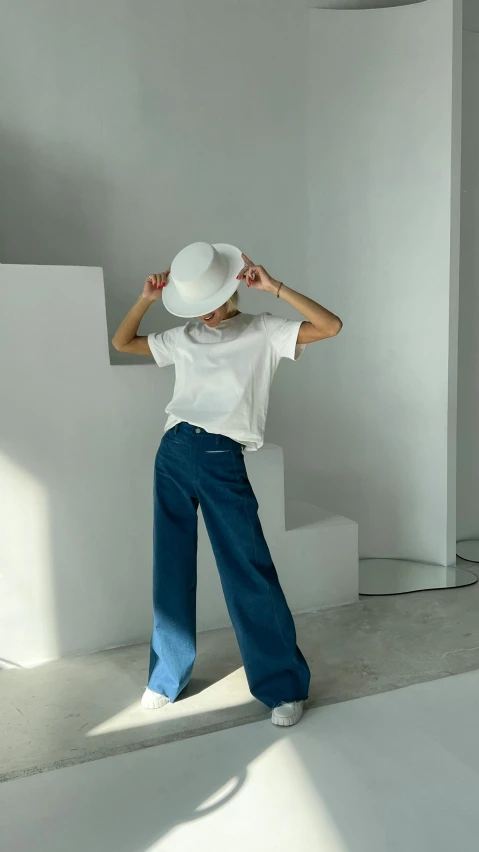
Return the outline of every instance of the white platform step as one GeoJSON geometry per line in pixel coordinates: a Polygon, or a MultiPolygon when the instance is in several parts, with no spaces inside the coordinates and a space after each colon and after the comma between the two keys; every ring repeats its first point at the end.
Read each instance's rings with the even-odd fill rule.
{"type": "MultiPolygon", "coordinates": [[[[100,269],[0,265],[0,339],[2,422],[0,457],[0,500],[5,533],[0,539],[0,659],[25,667],[60,657],[148,640],[151,628],[152,475],[154,456],[163,432],[165,402],[172,394],[173,370],[160,370],[145,361],[145,366],[110,366],[108,354],[103,277],[100,269]],[[34,352],[24,341],[29,332],[35,336],[34,352]]],[[[248,472],[259,502],[262,524],[292,610],[310,610],[354,601],[358,595],[357,525],[339,520],[317,508],[296,504],[289,507],[286,523],[282,448],[267,444],[260,452],[245,454],[248,472]]],[[[211,548],[201,521],[199,551],[198,627],[205,629],[229,624],[211,548]]]]}
{"type": "Polygon", "coordinates": [[[296,500],[286,500],[286,530],[296,530],[317,529],[320,527],[353,525],[356,526],[355,522],[342,516],[334,514],[316,505],[302,501],[296,500]]]}
{"type": "Polygon", "coordinates": [[[356,601],[358,596],[358,524],[348,519],[334,514],[315,505],[300,501],[286,501],[286,531],[272,548],[285,593],[292,609],[296,613],[336,606],[356,601]]]}
{"type": "MultiPolygon", "coordinates": [[[[258,500],[260,518],[287,600],[294,613],[317,610],[353,602],[358,598],[358,527],[355,522],[303,501],[284,501],[284,462],[282,448],[267,443],[259,452],[245,454],[248,474],[258,500]]],[[[229,625],[229,620],[216,567],[204,524],[201,518],[199,528],[199,546],[198,629],[203,630],[229,625]]]]}

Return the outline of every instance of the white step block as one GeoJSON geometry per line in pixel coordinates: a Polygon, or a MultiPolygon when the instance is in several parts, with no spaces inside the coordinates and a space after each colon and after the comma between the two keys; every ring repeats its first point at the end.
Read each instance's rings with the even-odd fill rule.
{"type": "Polygon", "coordinates": [[[267,538],[276,530],[284,530],[285,524],[284,458],[282,448],[273,444],[265,443],[259,452],[245,452],[244,455],[248,476],[258,501],[260,518],[267,538]]]}
{"type": "MultiPolygon", "coordinates": [[[[280,447],[268,444],[256,453],[245,453],[248,475],[258,500],[261,523],[289,604],[293,612],[309,611],[355,602],[358,596],[358,526],[354,521],[333,514],[314,505],[299,501],[287,501],[285,514],[283,453],[280,447]]],[[[198,560],[198,629],[202,631],[230,624],[213,555],[202,518],[200,518],[198,560]]]]}
{"type": "Polygon", "coordinates": [[[300,501],[286,501],[286,532],[272,548],[284,590],[293,612],[310,611],[355,602],[358,597],[358,524],[344,517],[333,514],[315,505],[300,501]]]}

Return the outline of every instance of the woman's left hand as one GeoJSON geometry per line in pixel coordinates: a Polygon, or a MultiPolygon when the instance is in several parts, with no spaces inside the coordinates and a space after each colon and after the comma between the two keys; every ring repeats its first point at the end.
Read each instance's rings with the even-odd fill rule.
{"type": "Polygon", "coordinates": [[[245,265],[238,276],[238,280],[244,280],[248,286],[261,291],[271,292],[276,294],[281,283],[272,278],[263,266],[255,265],[244,253],[242,255],[245,265]]]}

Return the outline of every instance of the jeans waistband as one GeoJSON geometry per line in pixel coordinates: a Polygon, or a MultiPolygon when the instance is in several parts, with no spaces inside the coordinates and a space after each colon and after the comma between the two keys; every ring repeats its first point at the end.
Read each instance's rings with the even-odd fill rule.
{"type": "Polygon", "coordinates": [[[211,434],[213,433],[208,433],[205,429],[186,422],[181,422],[172,427],[172,431],[174,434],[178,434],[178,432],[193,434],[211,434]]]}
{"type": "Polygon", "coordinates": [[[182,434],[186,437],[207,437],[215,440],[218,445],[221,442],[228,442],[239,447],[243,450],[244,449],[244,445],[227,436],[209,432],[201,427],[183,421],[178,423],[169,430],[173,434],[178,435],[178,433],[182,434]]]}

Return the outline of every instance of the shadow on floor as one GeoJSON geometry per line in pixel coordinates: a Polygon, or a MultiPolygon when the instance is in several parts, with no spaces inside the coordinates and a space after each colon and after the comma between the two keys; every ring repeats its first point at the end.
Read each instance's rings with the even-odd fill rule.
{"type": "Polygon", "coordinates": [[[479,826],[477,803],[479,768],[479,738],[470,735],[475,729],[476,710],[479,700],[479,672],[307,712],[301,724],[285,731],[263,723],[128,754],[0,785],[0,825],[5,848],[43,852],[174,852],[247,849],[253,852],[289,849],[300,852],[374,852],[417,850],[423,852],[476,851],[479,826]]]}

